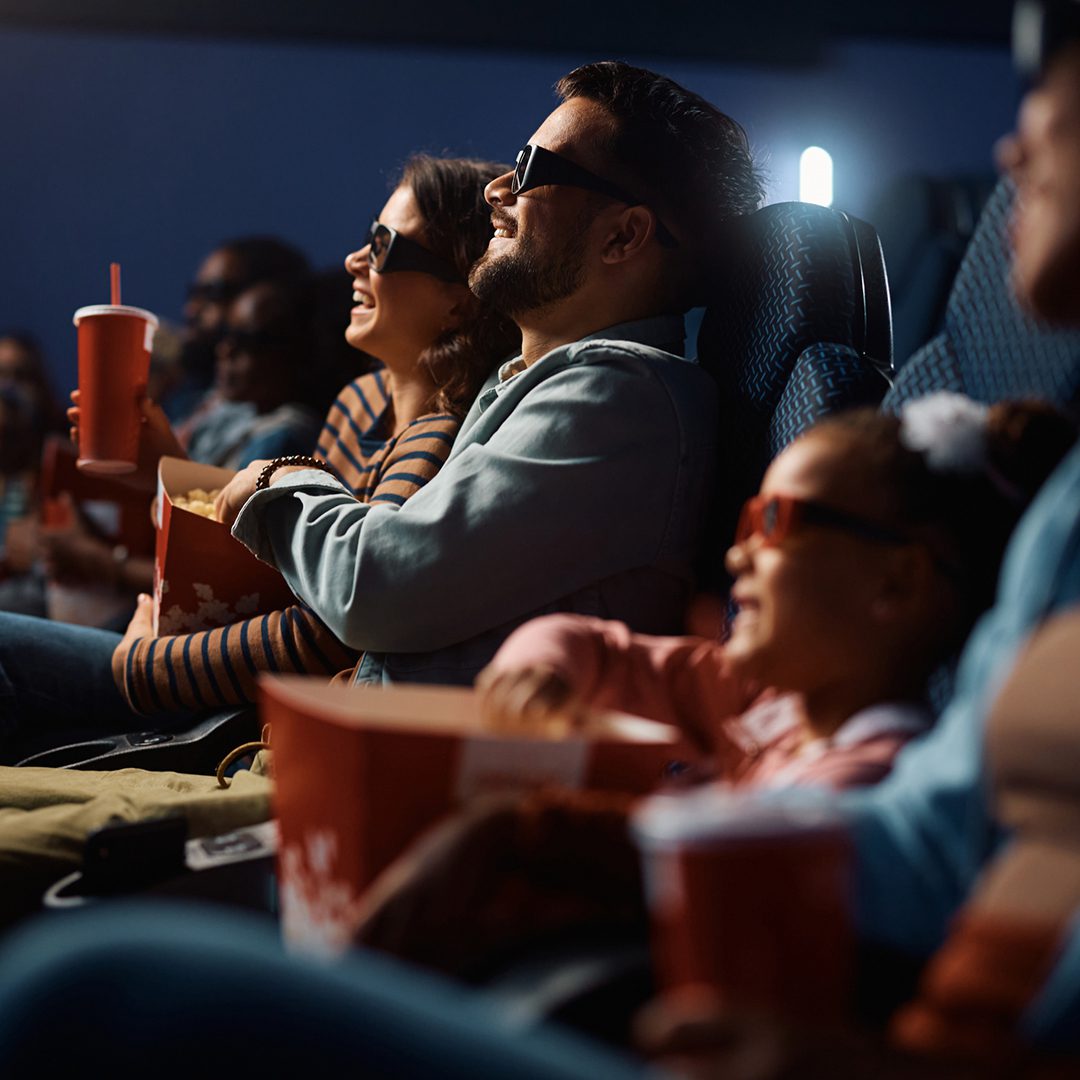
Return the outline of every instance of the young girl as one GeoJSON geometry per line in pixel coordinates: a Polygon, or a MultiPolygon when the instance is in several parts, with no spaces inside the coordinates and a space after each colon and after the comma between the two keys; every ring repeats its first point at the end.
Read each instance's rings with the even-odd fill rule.
{"type": "MultiPolygon", "coordinates": [[[[679,726],[711,753],[713,774],[723,783],[746,787],[816,784],[838,788],[875,782],[887,773],[898,750],[930,722],[925,686],[929,675],[958,649],[976,617],[992,600],[997,570],[1008,536],[1028,501],[1076,436],[1071,423],[1043,405],[1014,403],[987,408],[951,393],[909,404],[899,418],[864,409],[823,422],[779,455],[745,509],[728,560],[737,612],[727,640],[645,637],[615,623],[561,614],[536,620],[514,632],[478,681],[491,719],[501,724],[533,724],[583,715],[590,707],[621,709],[679,726]]],[[[606,793],[541,792],[471,807],[435,831],[389,869],[368,894],[359,940],[433,966],[470,971],[484,947],[498,949],[574,920],[641,916],[637,856],[625,832],[630,799],[606,793]]]]}
{"type": "Polygon", "coordinates": [[[899,418],[863,409],[826,421],[785,450],[767,471],[759,495],[747,502],[727,561],[737,611],[727,641],[636,636],[623,625],[565,615],[532,621],[510,637],[480,680],[492,716],[521,723],[588,706],[620,709],[677,725],[714,753],[717,775],[735,785],[823,784],[841,787],[874,782],[886,774],[898,749],[927,725],[926,680],[962,643],[977,616],[989,605],[1006,540],[1025,505],[1074,437],[1071,423],[1044,406],[1016,403],[984,408],[956,394],[939,394],[910,404],[899,418]]]}

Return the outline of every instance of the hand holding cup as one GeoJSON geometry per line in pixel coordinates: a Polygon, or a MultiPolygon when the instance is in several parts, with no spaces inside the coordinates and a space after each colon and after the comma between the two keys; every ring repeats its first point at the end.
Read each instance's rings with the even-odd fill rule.
{"type": "Polygon", "coordinates": [[[119,304],[118,268],[113,274],[112,304],[84,307],[75,312],[74,321],[77,331],[80,399],[79,446],[78,467],[89,474],[114,476],[136,472],[140,437],[140,404],[146,393],[151,345],[158,322],[156,316],[145,310],[119,304]]]}
{"type": "MultiPolygon", "coordinates": [[[[140,418],[138,452],[134,471],[115,475],[114,479],[137,490],[156,491],[158,466],[161,457],[166,456],[186,458],[187,454],[178,439],[164,411],[147,397],[142,397],[138,403],[140,418]]],[[[82,422],[81,391],[77,389],[71,392],[72,406],[67,409],[71,442],[79,449],[82,422]]]]}

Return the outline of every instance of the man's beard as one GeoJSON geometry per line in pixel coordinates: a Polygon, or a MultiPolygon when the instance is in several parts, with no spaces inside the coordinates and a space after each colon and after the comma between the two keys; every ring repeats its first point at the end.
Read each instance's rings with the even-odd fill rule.
{"type": "Polygon", "coordinates": [[[513,319],[551,305],[575,293],[581,286],[584,276],[587,223],[580,223],[560,245],[551,245],[551,250],[539,251],[534,240],[526,234],[518,237],[511,252],[494,256],[488,250],[473,267],[469,276],[469,288],[480,300],[497,311],[513,319]]]}

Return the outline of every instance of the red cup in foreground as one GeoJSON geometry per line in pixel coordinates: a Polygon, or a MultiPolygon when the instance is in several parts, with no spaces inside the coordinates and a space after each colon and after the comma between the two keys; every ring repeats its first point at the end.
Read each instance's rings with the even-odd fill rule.
{"type": "Polygon", "coordinates": [[[78,338],[78,359],[80,402],[79,447],[78,467],[89,474],[116,475],[134,471],[137,461],[141,419],[139,403],[146,391],[151,347],[158,320],[154,314],[139,308],[116,305],[95,305],[78,309],[73,316],[78,338]]]}
{"type": "Polygon", "coordinates": [[[760,1012],[806,1021],[840,1021],[848,1012],[853,981],[854,941],[851,913],[851,855],[847,832],[839,818],[821,808],[783,806],[714,788],[703,788],[688,792],[655,796],[645,802],[634,818],[634,832],[642,855],[653,930],[654,962],[662,988],[670,990],[702,985],[712,988],[732,1010],[760,1012]]]}

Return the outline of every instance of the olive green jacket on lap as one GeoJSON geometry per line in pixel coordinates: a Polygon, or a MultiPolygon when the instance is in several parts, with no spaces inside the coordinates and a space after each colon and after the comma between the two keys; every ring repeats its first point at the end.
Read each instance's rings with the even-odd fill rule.
{"type": "Polygon", "coordinates": [[[215,777],[129,769],[101,771],[35,767],[0,767],[0,928],[39,910],[45,889],[81,866],[88,834],[109,825],[176,816],[186,819],[189,837],[214,836],[271,819],[271,781],[265,771],[266,759],[260,756],[251,770],[238,771],[224,790],[215,777]]]}
{"type": "Polygon", "coordinates": [[[540,614],[562,610],[623,620],[644,633],[680,631],[686,602],[691,594],[693,560],[711,484],[716,440],[716,394],[712,378],[671,350],[682,350],[682,318],[658,317],[613,327],[547,354],[519,373],[508,363],[487,382],[466,418],[446,464],[432,481],[401,507],[360,504],[332,478],[316,470],[294,473],[248,499],[232,532],[261,558],[278,566],[292,588],[344,643],[367,652],[356,681],[469,683],[515,626],[540,614]]]}

